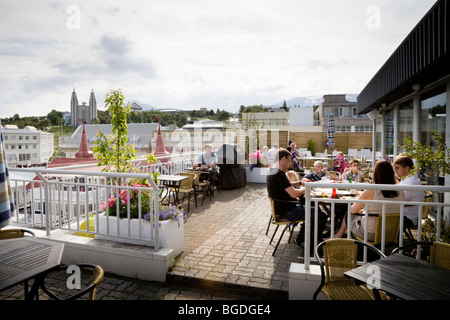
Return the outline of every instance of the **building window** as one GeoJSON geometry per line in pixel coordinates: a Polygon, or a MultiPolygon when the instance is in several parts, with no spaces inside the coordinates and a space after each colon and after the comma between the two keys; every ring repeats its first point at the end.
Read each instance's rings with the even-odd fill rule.
{"type": "Polygon", "coordinates": [[[29,154],[19,154],[19,161],[27,161],[31,160],[31,155],[29,154]]]}
{"type": "MultiPolygon", "coordinates": [[[[409,100],[399,105],[399,112],[398,135],[398,142],[401,146],[403,144],[404,138],[413,136],[413,101],[409,100]]],[[[399,152],[404,152],[400,147],[399,152]]]]}
{"type": "Polygon", "coordinates": [[[422,96],[421,105],[421,120],[420,124],[421,132],[421,140],[420,142],[424,145],[432,145],[433,143],[432,139],[431,132],[435,131],[439,134],[445,138],[446,128],[446,90],[445,86],[441,86],[427,93],[422,96]]]}
{"type": "Polygon", "coordinates": [[[353,117],[357,117],[358,116],[357,112],[357,108],[355,107],[353,107],[352,110],[352,115],[353,117]]]}

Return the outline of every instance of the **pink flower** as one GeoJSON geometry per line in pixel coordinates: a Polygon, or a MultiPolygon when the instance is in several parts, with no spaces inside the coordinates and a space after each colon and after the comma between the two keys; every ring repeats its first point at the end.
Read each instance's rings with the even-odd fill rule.
{"type": "Polygon", "coordinates": [[[113,207],[115,203],[115,199],[114,196],[111,196],[108,200],[108,205],[111,209],[113,207]]]}

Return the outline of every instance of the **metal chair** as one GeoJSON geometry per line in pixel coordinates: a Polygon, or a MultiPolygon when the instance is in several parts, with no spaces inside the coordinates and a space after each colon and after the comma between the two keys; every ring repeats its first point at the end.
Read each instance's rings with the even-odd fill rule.
{"type": "Polygon", "coordinates": [[[423,250],[422,246],[430,247],[428,252],[428,250],[424,250],[420,253],[425,255],[425,258],[422,260],[426,260],[430,263],[436,265],[445,269],[450,270],[450,244],[441,242],[431,241],[421,241],[417,242],[411,242],[405,245],[398,247],[393,250],[391,254],[396,254],[401,252],[406,255],[416,258],[418,253],[418,250],[408,251],[408,253],[404,253],[403,250],[411,247],[415,247],[419,246],[419,250],[423,250]]]}
{"type": "Polygon", "coordinates": [[[0,230],[0,240],[7,239],[17,238],[24,237],[28,234],[33,237],[36,237],[35,233],[32,231],[31,230],[14,228],[15,229],[6,229],[0,230]]]}
{"type": "MultiPolygon", "coordinates": [[[[416,230],[419,228],[416,226],[411,226],[407,228],[406,227],[404,231],[408,239],[413,242],[415,241],[415,239],[413,235],[411,230],[416,230]]],[[[423,206],[422,209],[422,220],[427,219],[430,208],[429,204],[428,206],[423,206]]],[[[430,191],[426,191],[425,193],[425,197],[424,202],[432,202],[433,192],[430,191]]]]}
{"type": "MultiPolygon", "coordinates": [[[[71,295],[67,293],[69,290],[65,280],[63,286],[55,287],[54,281],[46,286],[45,279],[55,271],[50,272],[46,274],[44,278],[40,287],[44,293],[45,293],[51,298],[57,300],[74,300],[79,298],[83,296],[89,292],[88,300],[95,300],[97,288],[103,279],[104,275],[104,271],[99,265],[82,263],[84,264],[78,264],[74,265],[80,268],[80,270],[87,269],[91,269],[93,272],[93,280],[84,288],[83,288],[76,293],[71,295]],[[59,287],[64,289],[63,291],[57,288],[59,287]],[[53,293],[59,290],[58,294],[53,293]],[[51,289],[47,288],[51,286],[51,289]]],[[[69,266],[62,266],[56,271],[66,271],[69,266]]],[[[71,275],[66,275],[63,279],[66,280],[71,275]]]]}
{"type": "MultiPolygon", "coordinates": [[[[380,250],[366,243],[351,239],[336,238],[324,241],[317,245],[314,254],[319,263],[321,272],[321,282],[313,296],[314,301],[321,291],[328,300],[376,300],[373,292],[365,285],[357,285],[354,280],[345,277],[343,273],[357,267],[358,246],[362,246],[368,248],[382,258],[386,256],[380,250]],[[323,249],[323,259],[321,258],[319,252],[323,249]]],[[[380,296],[385,298],[385,294],[380,296]]]]}
{"type": "Polygon", "coordinates": [[[277,232],[280,225],[285,225],[285,226],[277,243],[272,254],[272,256],[274,256],[277,249],[285,232],[289,227],[290,231],[290,234],[288,242],[289,243],[293,233],[294,226],[299,223],[303,222],[305,220],[298,220],[292,221],[282,217],[282,216],[276,214],[275,211],[274,202],[286,202],[299,203],[296,201],[286,201],[282,200],[272,199],[269,197],[270,202],[271,206],[271,216],[268,227],[266,233],[267,236],[268,232],[268,231],[271,224],[275,224],[276,228],[273,234],[269,243],[270,244],[271,244],[277,232]]]}

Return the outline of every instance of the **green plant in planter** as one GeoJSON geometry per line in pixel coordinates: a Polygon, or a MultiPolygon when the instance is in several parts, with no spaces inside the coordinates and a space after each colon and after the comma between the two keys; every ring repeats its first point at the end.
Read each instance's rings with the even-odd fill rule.
{"type": "MultiPolygon", "coordinates": [[[[100,209],[104,210],[108,207],[109,216],[117,216],[117,206],[119,209],[119,218],[128,218],[128,202],[130,209],[130,219],[139,219],[139,189],[127,189],[129,188],[120,190],[118,198],[113,194],[108,200],[103,202],[100,209]]],[[[172,205],[159,205],[159,221],[168,220],[173,220],[179,222],[181,218],[187,218],[184,214],[184,210],[172,205]]],[[[147,190],[140,190],[141,198],[141,202],[140,206],[141,210],[141,218],[146,221],[150,221],[150,205],[152,202],[150,198],[150,192],[147,190]]],[[[137,188],[142,187],[146,187],[148,186],[135,183],[133,186],[137,188]]]]}
{"type": "MultiPolygon", "coordinates": [[[[436,227],[436,222],[429,218],[422,224],[422,238],[426,241],[436,241],[437,228],[436,227]]],[[[441,220],[440,233],[440,239],[437,240],[439,240],[448,243],[450,243],[450,225],[446,225],[445,220],[443,219],[441,220]]]]}
{"type": "MultiPolygon", "coordinates": [[[[159,221],[173,220],[174,221],[180,223],[181,219],[185,219],[188,217],[184,215],[184,210],[175,206],[169,205],[165,206],[160,206],[159,211],[159,221]]],[[[148,213],[143,216],[144,221],[150,221],[150,213],[148,213]]]]}
{"type": "Polygon", "coordinates": [[[437,146],[434,148],[430,145],[423,145],[419,142],[413,142],[410,137],[404,138],[404,144],[398,146],[405,151],[403,153],[416,161],[416,166],[412,169],[412,173],[423,170],[427,167],[431,169],[430,171],[435,171],[445,175],[450,175],[450,149],[446,145],[444,137],[439,134],[434,130],[431,134],[437,146]]]}
{"type": "Polygon", "coordinates": [[[311,155],[314,156],[316,152],[316,142],[314,140],[310,139],[307,142],[307,150],[311,151],[311,155]]]}
{"type": "MultiPolygon", "coordinates": [[[[101,206],[101,210],[105,210],[108,205],[108,211],[110,216],[117,216],[117,206],[118,208],[120,218],[127,218],[128,214],[128,201],[130,208],[130,218],[135,219],[139,217],[139,192],[141,195],[141,213],[142,215],[150,211],[150,193],[148,190],[144,190],[132,189],[127,188],[119,191],[118,197],[115,195],[111,195],[109,199],[103,202],[101,206]]],[[[148,185],[143,185],[135,182],[133,186],[137,188],[142,187],[148,187],[148,185]]]]}
{"type": "Polygon", "coordinates": [[[127,116],[130,112],[130,105],[124,103],[125,98],[120,89],[115,90],[110,90],[110,93],[105,96],[105,106],[109,115],[113,118],[111,119],[112,127],[111,134],[107,138],[103,133],[99,132],[97,134],[97,140],[93,149],[96,158],[99,166],[106,166],[102,171],[113,171],[121,173],[127,172],[132,169],[130,161],[131,160],[136,158],[136,153],[133,145],[128,142],[127,116]]]}

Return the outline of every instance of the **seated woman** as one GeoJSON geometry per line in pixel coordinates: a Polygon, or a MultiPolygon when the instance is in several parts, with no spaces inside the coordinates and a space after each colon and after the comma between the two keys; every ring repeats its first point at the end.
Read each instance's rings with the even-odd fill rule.
{"type": "MultiPolygon", "coordinates": [[[[368,236],[368,241],[372,241],[374,240],[376,217],[370,215],[367,222],[365,221],[365,217],[360,215],[355,215],[358,213],[364,213],[365,203],[363,202],[353,203],[351,207],[352,220],[351,218],[351,233],[363,239],[365,229],[367,226],[368,236]]],[[[373,174],[373,184],[391,184],[395,185],[396,181],[393,168],[390,162],[385,160],[379,160],[375,166],[373,174]]],[[[357,200],[379,200],[400,201],[404,201],[404,195],[402,191],[386,190],[377,190],[365,189],[357,200]]],[[[368,210],[370,214],[378,213],[382,212],[382,203],[368,203],[368,210]]],[[[400,212],[400,204],[390,203],[386,205],[386,214],[400,212]]],[[[345,233],[347,227],[346,222],[347,219],[343,219],[340,229],[334,236],[336,238],[341,238],[345,233]]]]}
{"type": "Polygon", "coordinates": [[[330,180],[337,180],[334,176],[329,174],[322,161],[317,161],[315,162],[314,163],[314,169],[315,171],[310,173],[303,178],[302,180],[308,182],[314,182],[319,181],[324,177],[329,177],[330,180]]]}
{"type": "Polygon", "coordinates": [[[354,182],[364,182],[364,175],[359,170],[360,165],[359,160],[355,159],[352,159],[349,164],[350,164],[350,167],[345,169],[344,170],[343,174],[339,178],[342,182],[342,180],[346,180],[354,182]]]}
{"type": "Polygon", "coordinates": [[[298,159],[299,155],[297,148],[296,150],[296,144],[295,142],[291,142],[289,146],[288,148],[287,146],[287,150],[291,152],[293,163],[293,167],[294,171],[298,171],[299,167],[299,163],[297,157],[298,159]]]}
{"type": "Polygon", "coordinates": [[[341,175],[344,171],[344,169],[348,167],[348,166],[345,160],[344,156],[342,152],[341,152],[337,154],[334,164],[334,171],[336,171],[340,173],[341,175]]]}

